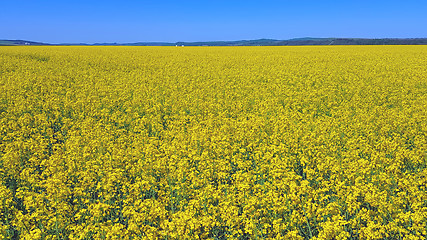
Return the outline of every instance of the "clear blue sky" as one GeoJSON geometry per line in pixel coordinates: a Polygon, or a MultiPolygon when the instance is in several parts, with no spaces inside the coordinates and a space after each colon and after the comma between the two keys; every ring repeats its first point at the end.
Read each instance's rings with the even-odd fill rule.
{"type": "Polygon", "coordinates": [[[0,39],[18,39],[57,43],[76,43],[115,42],[119,43],[145,41],[164,41],[168,42],[189,41],[232,40],[267,38],[284,39],[303,37],[334,37],[395,38],[427,37],[427,0],[384,0],[332,1],[328,0],[282,1],[250,1],[233,0],[191,1],[136,1],[124,0],[120,1],[62,0],[3,0],[0,4],[0,39]]]}

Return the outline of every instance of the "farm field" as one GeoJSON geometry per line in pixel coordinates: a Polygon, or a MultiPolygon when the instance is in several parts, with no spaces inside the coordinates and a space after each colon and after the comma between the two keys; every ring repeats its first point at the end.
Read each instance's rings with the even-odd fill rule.
{"type": "Polygon", "coordinates": [[[0,239],[155,239],[425,239],[427,235],[427,46],[221,47],[28,47],[0,47],[0,239]]]}

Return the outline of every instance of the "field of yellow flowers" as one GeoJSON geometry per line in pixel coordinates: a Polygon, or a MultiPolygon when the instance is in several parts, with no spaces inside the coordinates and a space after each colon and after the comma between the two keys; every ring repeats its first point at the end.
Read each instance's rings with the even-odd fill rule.
{"type": "Polygon", "coordinates": [[[425,239],[427,228],[427,46],[336,46],[302,47],[49,47],[0,47],[0,239],[316,239],[425,239]]]}

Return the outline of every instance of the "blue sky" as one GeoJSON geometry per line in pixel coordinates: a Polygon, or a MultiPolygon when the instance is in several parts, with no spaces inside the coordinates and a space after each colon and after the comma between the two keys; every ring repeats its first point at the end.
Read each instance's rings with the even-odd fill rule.
{"type": "Polygon", "coordinates": [[[285,39],[304,37],[350,37],[373,38],[400,38],[427,37],[427,1],[423,0],[335,1],[325,0],[285,1],[218,0],[212,1],[132,1],[128,0],[116,1],[107,0],[101,1],[79,0],[56,1],[46,0],[3,0],[0,5],[0,39],[18,39],[57,43],[76,43],[115,42],[119,43],[147,41],[162,41],[166,42],[257,39],[262,38],[285,39]]]}

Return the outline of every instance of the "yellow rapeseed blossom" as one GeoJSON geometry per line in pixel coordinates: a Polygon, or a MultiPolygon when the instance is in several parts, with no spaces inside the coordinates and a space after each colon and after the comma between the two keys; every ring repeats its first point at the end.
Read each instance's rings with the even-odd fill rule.
{"type": "Polygon", "coordinates": [[[427,235],[427,46],[335,46],[301,47],[40,47],[21,47],[0,47],[0,239],[334,239],[425,239],[427,235]]]}

